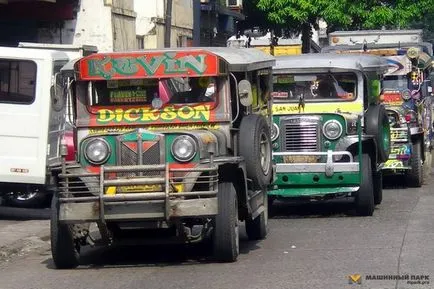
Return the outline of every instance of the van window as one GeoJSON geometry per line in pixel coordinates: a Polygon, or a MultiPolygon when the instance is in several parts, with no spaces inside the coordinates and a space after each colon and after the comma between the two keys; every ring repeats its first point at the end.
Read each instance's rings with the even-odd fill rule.
{"type": "Polygon", "coordinates": [[[35,63],[31,61],[13,60],[0,59],[0,103],[32,104],[35,98],[36,74],[37,67],[35,63]]]}

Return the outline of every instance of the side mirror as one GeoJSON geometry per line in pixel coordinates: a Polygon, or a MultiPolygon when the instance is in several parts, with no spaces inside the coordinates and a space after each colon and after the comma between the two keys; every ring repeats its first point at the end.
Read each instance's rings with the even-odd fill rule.
{"type": "Polygon", "coordinates": [[[56,111],[60,111],[64,108],[65,100],[63,83],[64,79],[62,75],[60,73],[56,73],[54,79],[55,77],[55,81],[50,91],[51,92],[52,106],[53,110],[56,111]]]}
{"type": "Polygon", "coordinates": [[[243,106],[247,107],[252,105],[253,101],[253,96],[251,83],[247,80],[241,80],[239,83],[238,88],[238,92],[240,101],[243,106]]]}
{"type": "Polygon", "coordinates": [[[54,83],[55,90],[55,94],[60,97],[61,96],[63,96],[64,90],[63,86],[64,82],[63,74],[57,73],[55,75],[55,85],[54,83]]]}

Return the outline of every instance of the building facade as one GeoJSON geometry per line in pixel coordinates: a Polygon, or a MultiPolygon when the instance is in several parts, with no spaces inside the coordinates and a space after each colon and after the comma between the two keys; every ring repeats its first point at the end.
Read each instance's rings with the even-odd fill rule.
{"type": "Polygon", "coordinates": [[[201,9],[199,24],[200,22],[200,46],[226,46],[227,39],[237,33],[238,27],[237,22],[242,21],[246,18],[242,13],[242,0],[200,0],[201,9]]]}
{"type": "Polygon", "coordinates": [[[136,49],[136,33],[135,29],[136,17],[134,10],[134,0],[35,0],[31,1],[17,0],[0,0],[0,41],[0,45],[15,46],[20,42],[28,42],[81,45],[85,44],[98,46],[99,51],[112,51],[136,49]]]}
{"type": "MultiPolygon", "coordinates": [[[[134,7],[137,14],[136,29],[138,45],[142,48],[152,49],[153,48],[164,48],[165,27],[166,19],[167,0],[135,0],[134,7]]],[[[170,47],[179,47],[192,46],[193,34],[193,0],[172,0],[171,27],[170,47]]]]}

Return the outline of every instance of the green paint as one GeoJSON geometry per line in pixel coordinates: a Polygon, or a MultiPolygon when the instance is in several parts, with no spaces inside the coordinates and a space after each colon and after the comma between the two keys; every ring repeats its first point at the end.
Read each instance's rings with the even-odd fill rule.
{"type": "MultiPolygon", "coordinates": [[[[166,144],[165,147],[166,157],[166,161],[170,163],[180,163],[176,160],[175,160],[171,152],[171,150],[174,139],[180,135],[185,135],[183,134],[166,134],[165,136],[165,140],[166,144]]],[[[197,153],[195,157],[189,162],[193,162],[195,163],[199,162],[200,158],[200,153],[198,150],[197,153]]]]}
{"type": "Polygon", "coordinates": [[[387,151],[390,151],[391,142],[390,129],[390,124],[388,120],[384,122],[383,123],[382,133],[383,135],[383,149],[387,151]]]}
{"type": "MultiPolygon", "coordinates": [[[[107,161],[104,165],[116,165],[116,151],[117,153],[116,137],[114,136],[104,136],[103,139],[108,142],[109,145],[111,150],[111,153],[108,160],[107,161]]],[[[84,150],[86,143],[94,138],[90,137],[82,141],[80,145],[80,154],[79,158],[80,162],[84,168],[85,167],[92,166],[92,164],[88,162],[84,155],[84,150]]]]}
{"type": "Polygon", "coordinates": [[[323,173],[287,173],[289,174],[281,173],[277,173],[276,178],[276,181],[272,184],[280,186],[301,187],[301,186],[306,187],[308,186],[314,188],[322,186],[338,186],[359,185],[359,173],[339,172],[335,172],[334,176],[328,177],[323,173]],[[287,179],[287,181],[283,180],[287,179]],[[317,179],[317,181],[314,180],[317,179]]]}
{"type": "MultiPolygon", "coordinates": [[[[158,135],[157,135],[154,133],[147,131],[141,133],[142,141],[154,141],[158,140],[158,135]]],[[[133,142],[137,141],[138,135],[136,132],[131,132],[133,133],[130,133],[122,135],[122,140],[125,141],[133,142]]]]}
{"type": "Polygon", "coordinates": [[[341,187],[335,186],[337,187],[315,187],[314,189],[310,188],[282,188],[268,191],[268,196],[288,198],[295,197],[293,198],[302,197],[319,197],[332,194],[349,193],[357,192],[360,188],[358,186],[346,187],[341,187]]]}
{"type": "MultiPolygon", "coordinates": [[[[104,165],[117,165],[117,136],[111,135],[105,136],[98,136],[98,138],[102,138],[107,141],[110,147],[111,151],[110,156],[108,160],[104,165]]],[[[166,134],[162,141],[166,142],[165,143],[164,147],[166,158],[166,162],[171,163],[180,163],[173,158],[171,151],[172,144],[175,138],[182,134],[166,134]]],[[[83,167],[93,166],[86,159],[84,156],[84,148],[87,142],[93,138],[91,137],[81,142],[80,147],[80,155],[79,160],[83,167]]],[[[142,141],[154,141],[158,139],[158,135],[149,131],[142,132],[142,141]]],[[[137,142],[137,135],[136,131],[131,133],[127,133],[122,135],[122,140],[129,142],[137,142]]],[[[199,150],[191,162],[197,163],[200,159],[200,155],[199,150]]]]}

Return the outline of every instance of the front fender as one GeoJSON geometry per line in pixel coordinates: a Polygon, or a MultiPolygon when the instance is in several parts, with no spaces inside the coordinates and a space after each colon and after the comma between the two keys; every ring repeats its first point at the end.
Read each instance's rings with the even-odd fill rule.
{"type": "MultiPolygon", "coordinates": [[[[351,136],[347,136],[340,139],[336,145],[335,150],[338,151],[348,151],[355,155],[356,155],[358,151],[358,147],[359,139],[355,134],[351,136]]],[[[371,155],[372,160],[375,160],[376,164],[378,160],[377,144],[373,136],[369,135],[362,135],[361,142],[362,140],[362,151],[371,155]]]]}

